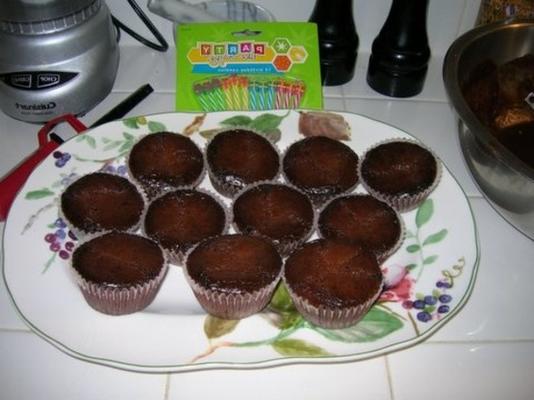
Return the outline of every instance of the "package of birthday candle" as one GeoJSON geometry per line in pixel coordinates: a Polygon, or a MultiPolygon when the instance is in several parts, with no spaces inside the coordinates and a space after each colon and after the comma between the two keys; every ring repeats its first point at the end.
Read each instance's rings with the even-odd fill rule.
{"type": "Polygon", "coordinates": [[[200,23],[179,25],[176,32],[177,54],[176,107],[178,111],[207,111],[297,109],[322,109],[322,95],[317,33],[316,24],[301,22],[281,22],[267,23],[225,22],[223,23],[200,23]]]}

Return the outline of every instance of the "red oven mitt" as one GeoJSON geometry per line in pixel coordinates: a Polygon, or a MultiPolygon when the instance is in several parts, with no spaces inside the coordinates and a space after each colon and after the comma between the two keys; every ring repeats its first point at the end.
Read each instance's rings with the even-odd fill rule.
{"type": "Polygon", "coordinates": [[[6,218],[11,205],[17,194],[35,167],[51,153],[60,146],[61,142],[50,139],[50,132],[58,123],[67,122],[78,133],[85,131],[88,128],[72,114],[67,114],[56,118],[46,123],[38,132],[38,139],[39,145],[38,149],[19,164],[5,176],[0,181],[0,221],[4,221],[6,218]]]}

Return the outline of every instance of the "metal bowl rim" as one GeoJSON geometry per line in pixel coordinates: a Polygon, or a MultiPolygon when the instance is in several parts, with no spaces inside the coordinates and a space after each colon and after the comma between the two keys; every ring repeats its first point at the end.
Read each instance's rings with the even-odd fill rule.
{"type": "Polygon", "coordinates": [[[527,28],[534,29],[534,19],[512,19],[493,23],[475,28],[465,33],[456,39],[449,48],[445,56],[443,66],[443,78],[448,96],[457,113],[470,132],[475,135],[478,139],[496,149],[505,164],[521,175],[522,175],[534,182],[534,170],[528,166],[503,145],[492,135],[488,132],[488,128],[480,122],[465,100],[460,86],[458,68],[460,59],[464,53],[465,49],[484,36],[505,30],[514,29],[522,29],[527,28]]]}

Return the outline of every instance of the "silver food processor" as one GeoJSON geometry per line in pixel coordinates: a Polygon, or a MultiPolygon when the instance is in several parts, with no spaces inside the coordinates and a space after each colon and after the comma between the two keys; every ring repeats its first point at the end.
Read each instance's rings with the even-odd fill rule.
{"type": "Polygon", "coordinates": [[[116,76],[119,60],[119,51],[117,41],[117,32],[106,4],[101,0],[2,0],[2,10],[0,14],[0,109],[10,117],[29,122],[44,122],[66,113],[83,114],[100,102],[111,90],[116,76]]]}

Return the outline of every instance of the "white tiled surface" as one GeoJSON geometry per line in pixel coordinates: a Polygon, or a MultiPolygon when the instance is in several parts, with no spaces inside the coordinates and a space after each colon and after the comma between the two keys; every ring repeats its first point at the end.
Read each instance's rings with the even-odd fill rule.
{"type": "Polygon", "coordinates": [[[470,399],[499,400],[503,399],[524,400],[532,400],[534,392],[534,342],[517,342],[515,343],[482,343],[449,345],[431,344],[424,345],[388,356],[389,364],[393,372],[391,381],[395,400],[431,399],[435,400],[470,399]]]}
{"type": "Polygon", "coordinates": [[[390,398],[389,388],[387,384],[387,370],[384,358],[378,358],[364,363],[348,364],[289,366],[257,370],[234,371],[230,370],[210,371],[188,374],[175,374],[171,376],[169,388],[169,400],[196,399],[206,398],[206,383],[213,387],[218,399],[225,400],[248,400],[252,398],[256,400],[285,399],[323,400],[328,392],[328,398],[337,400],[354,399],[378,400],[390,398]],[[251,395],[251,391],[238,389],[249,386],[252,381],[256,389],[251,395]],[[378,384],[369,385],[370,381],[378,384]]]}
{"type": "Polygon", "coordinates": [[[0,367],[0,397],[7,400],[30,399],[73,399],[82,400],[127,399],[132,400],[163,399],[165,394],[167,379],[166,375],[136,374],[102,367],[75,359],[60,352],[31,333],[7,332],[0,332],[0,352],[1,356],[0,367]]]}
{"type": "MultiPolygon", "coordinates": [[[[414,347],[382,357],[356,363],[289,366],[245,371],[225,370],[168,374],[139,374],[83,362],[66,355],[33,334],[18,317],[9,299],[4,284],[0,281],[0,399],[150,399],[165,400],[209,398],[232,399],[322,399],[327,392],[329,398],[340,399],[416,400],[421,399],[534,399],[534,314],[529,311],[533,275],[534,244],[498,216],[479,193],[466,170],[457,144],[456,120],[448,105],[441,79],[441,65],[444,52],[454,37],[471,26],[479,1],[429,1],[429,35],[434,55],[423,93],[411,99],[392,99],[376,94],[364,83],[369,47],[389,7],[388,0],[355,0],[354,7],[361,44],[355,79],[347,85],[325,89],[325,108],[356,112],[404,129],[432,147],[453,173],[469,197],[479,229],[481,256],[479,272],[472,296],[462,311],[427,341],[414,347]]],[[[108,109],[142,84],[149,82],[157,91],[135,109],[133,115],[173,110],[174,99],[174,53],[161,54],[136,46],[122,46],[120,70],[113,93],[83,119],[88,126],[108,109]]],[[[4,174],[36,146],[35,134],[38,126],[17,122],[0,114],[0,175],[4,174]]],[[[298,2],[299,6],[287,7],[287,0],[262,0],[281,19],[306,20],[314,3],[310,0],[298,2]]],[[[157,23],[170,38],[170,27],[162,20],[154,18],[157,23]]],[[[135,27],[135,19],[125,10],[119,15],[135,27]]],[[[65,127],[58,132],[66,137],[71,134],[65,127]]],[[[110,1],[111,9],[125,7],[110,1]]],[[[133,43],[125,35],[124,44],[133,43]]],[[[353,132],[356,141],[360,132],[353,132]]]]}

